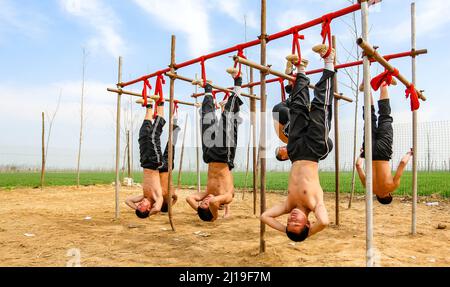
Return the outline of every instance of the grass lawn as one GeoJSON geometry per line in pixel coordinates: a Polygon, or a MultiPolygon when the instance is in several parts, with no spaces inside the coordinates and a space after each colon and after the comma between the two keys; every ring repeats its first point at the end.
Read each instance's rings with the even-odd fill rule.
{"type": "MultiPolygon", "coordinates": [[[[445,197],[450,197],[450,172],[421,172],[418,177],[419,191],[419,195],[439,194],[445,197]]],[[[40,173],[33,173],[17,172],[11,173],[0,173],[0,188],[10,189],[22,187],[39,187],[40,173]]],[[[80,175],[80,185],[109,184],[114,183],[115,172],[85,172],[80,175]]],[[[76,173],[66,172],[48,172],[45,181],[46,186],[67,186],[76,185],[76,173]]],[[[267,182],[267,190],[271,190],[281,192],[287,190],[288,173],[278,172],[268,172],[266,176],[267,182]]],[[[327,192],[334,192],[335,176],[333,172],[322,172],[320,176],[322,187],[327,192]]],[[[234,172],[235,188],[240,189],[246,187],[250,188],[252,184],[252,174],[249,172],[246,185],[245,172],[234,172]]],[[[406,195],[411,194],[412,173],[406,171],[402,179],[401,186],[397,192],[398,195],[406,195]]],[[[350,192],[352,174],[349,172],[342,172],[340,178],[340,186],[341,192],[345,193],[350,192]]],[[[184,172],[182,175],[182,186],[187,187],[196,186],[196,172],[184,172]]],[[[355,191],[358,193],[363,193],[364,189],[357,178],[355,191]]],[[[134,178],[136,182],[141,182],[142,178],[142,173],[135,173],[134,178]]],[[[201,178],[202,186],[206,185],[206,173],[202,173],[201,178]]],[[[174,173],[174,183],[177,183],[177,173],[174,173]]]]}

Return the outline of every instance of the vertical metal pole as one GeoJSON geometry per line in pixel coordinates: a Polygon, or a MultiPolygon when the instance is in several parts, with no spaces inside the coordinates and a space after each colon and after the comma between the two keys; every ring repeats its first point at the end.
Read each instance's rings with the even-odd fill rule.
{"type": "MultiPolygon", "coordinates": [[[[260,154],[261,173],[260,184],[261,191],[260,200],[260,215],[265,211],[266,203],[265,193],[266,185],[266,117],[266,73],[261,70],[261,83],[260,87],[261,109],[260,154]]],[[[266,0],[261,0],[261,58],[261,65],[266,66],[266,46],[267,42],[266,25],[266,0]]],[[[265,224],[261,222],[260,225],[260,253],[265,253],[265,241],[264,237],[265,233],[265,224]]]]}
{"type": "MultiPolygon", "coordinates": [[[[116,127],[116,164],[115,193],[115,219],[119,219],[119,204],[120,184],[120,176],[119,172],[120,160],[120,128],[121,106],[121,97],[122,93],[120,92],[117,95],[117,104],[116,127]]],[[[117,87],[121,92],[120,84],[122,80],[122,57],[119,57],[118,76],[118,83],[117,87]]]]}
{"type": "MultiPolygon", "coordinates": [[[[256,211],[257,191],[257,153],[256,130],[256,99],[252,98],[251,99],[251,103],[250,107],[251,113],[252,137],[253,145],[252,149],[253,155],[252,153],[253,167],[253,211],[254,215],[256,215],[256,211]]],[[[250,68],[250,81],[252,84],[254,80],[253,73],[253,68],[250,68]]],[[[250,87],[250,94],[253,95],[254,93],[253,87],[254,86],[250,87]]]]}
{"type": "MultiPolygon", "coordinates": [[[[412,170],[413,174],[412,179],[412,222],[411,231],[412,235],[416,235],[416,229],[417,217],[416,213],[417,209],[417,195],[418,191],[417,184],[418,174],[417,170],[418,150],[418,145],[417,115],[417,111],[413,111],[412,117],[413,147],[413,162],[412,170]]],[[[415,1],[411,5],[411,47],[412,51],[416,51],[416,16],[415,1]]],[[[416,58],[414,55],[412,58],[412,83],[416,86],[416,58]]]]}
{"type": "MultiPolygon", "coordinates": [[[[172,176],[173,154],[173,118],[174,90],[175,78],[170,78],[170,90],[169,113],[169,128],[168,151],[168,183],[169,197],[168,206],[169,220],[173,231],[176,231],[173,221],[172,206],[172,197],[173,193],[172,182],[172,176]]],[[[172,35],[171,40],[171,62],[170,67],[172,73],[175,73],[175,55],[176,39],[175,35],[172,35]]]]}
{"type": "MultiPolygon", "coordinates": [[[[199,110],[199,109],[196,105],[195,112],[195,119],[196,139],[196,162],[197,182],[197,192],[201,192],[201,184],[200,163],[200,143],[199,139],[200,133],[199,110]]],[[[195,85],[195,93],[199,92],[198,91],[198,85],[195,85]]],[[[198,101],[198,97],[195,97],[195,102],[197,105],[198,101]]],[[[195,76],[195,80],[197,80],[197,73],[195,76]]]]}
{"type": "MultiPolygon", "coordinates": [[[[340,181],[339,175],[340,177],[339,148],[339,101],[335,96],[334,101],[334,118],[335,140],[335,144],[334,142],[335,148],[335,218],[336,226],[339,226],[339,203],[340,189],[339,185],[340,181]]],[[[337,74],[335,74],[334,79],[334,92],[338,94],[338,85],[337,74]]],[[[332,35],[332,46],[336,51],[336,37],[332,35]]],[[[336,66],[337,60],[337,53],[334,61],[336,66]]]]}
{"type": "MultiPolygon", "coordinates": [[[[364,120],[365,124],[365,157],[366,179],[366,263],[367,267],[374,267],[373,233],[373,193],[372,170],[372,142],[371,129],[372,125],[371,118],[371,102],[370,79],[370,62],[367,56],[364,56],[363,60],[364,90],[364,108],[365,116],[364,120]]],[[[368,41],[368,33],[369,29],[368,18],[368,4],[367,0],[361,0],[362,26],[362,36],[365,41],[368,41]]]]}

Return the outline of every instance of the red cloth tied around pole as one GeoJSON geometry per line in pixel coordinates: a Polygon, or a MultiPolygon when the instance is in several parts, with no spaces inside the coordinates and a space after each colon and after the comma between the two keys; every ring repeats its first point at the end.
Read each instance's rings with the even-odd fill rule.
{"type": "Polygon", "coordinates": [[[211,93],[214,100],[214,104],[216,109],[220,108],[219,107],[217,103],[216,96],[216,94],[220,92],[221,91],[213,90],[211,93]]]}
{"type": "Polygon", "coordinates": [[[284,84],[284,80],[282,78],[278,78],[280,79],[278,80],[280,84],[281,90],[281,94],[282,102],[285,102],[286,100],[285,88],[284,84]]]}
{"type": "Polygon", "coordinates": [[[322,28],[321,35],[323,39],[322,45],[326,43],[326,39],[328,38],[328,51],[321,57],[323,58],[327,58],[330,54],[332,50],[332,40],[331,27],[330,25],[333,18],[332,14],[329,14],[322,17],[322,28]]]}
{"type": "MultiPolygon", "coordinates": [[[[234,65],[234,69],[235,68],[239,65],[238,73],[234,79],[236,79],[240,77],[241,76],[242,64],[237,62],[237,60],[234,65]]],[[[237,56],[244,59],[248,59],[245,56],[242,48],[239,48],[238,51],[237,56]]]]}
{"type": "Polygon", "coordinates": [[[179,102],[178,100],[174,100],[174,110],[173,114],[174,116],[177,115],[179,106],[178,107],[179,102]]]}
{"type": "Polygon", "coordinates": [[[143,102],[144,100],[143,106],[146,107],[148,103],[147,94],[147,89],[148,87],[151,91],[152,88],[150,84],[148,79],[144,79],[146,80],[143,80],[143,88],[142,92],[143,102]]]}
{"type": "Polygon", "coordinates": [[[205,88],[206,86],[206,77],[205,60],[203,56],[201,59],[201,73],[203,84],[202,82],[202,87],[205,88]]]}
{"type": "Polygon", "coordinates": [[[411,84],[406,90],[406,98],[410,97],[411,107],[411,111],[419,110],[420,104],[416,90],[414,84],[411,84]]]}
{"type": "Polygon", "coordinates": [[[223,101],[229,100],[227,99],[231,96],[230,95],[229,91],[225,91],[225,95],[223,99],[223,101]]]}
{"type": "Polygon", "coordinates": [[[399,71],[396,69],[395,68],[393,72],[391,72],[388,70],[386,70],[382,73],[375,77],[371,80],[371,85],[373,89],[373,90],[377,91],[379,89],[383,82],[387,82],[386,83],[389,87],[392,83],[393,79],[393,77],[397,77],[399,75],[399,71]]]}
{"type": "Polygon", "coordinates": [[[159,99],[155,102],[154,116],[152,117],[156,118],[157,114],[157,106],[162,102],[164,102],[163,89],[163,85],[165,84],[165,80],[163,75],[162,74],[158,74],[156,79],[155,90],[155,95],[159,95],[159,99]]]}
{"type": "MultiPolygon", "coordinates": [[[[299,40],[302,39],[302,40],[304,39],[304,35],[299,35],[297,31],[294,31],[293,34],[292,50],[292,54],[297,54],[299,58],[299,62],[301,62],[302,58],[301,53],[301,49],[299,40]]],[[[297,62],[296,64],[298,64],[297,62]]]]}

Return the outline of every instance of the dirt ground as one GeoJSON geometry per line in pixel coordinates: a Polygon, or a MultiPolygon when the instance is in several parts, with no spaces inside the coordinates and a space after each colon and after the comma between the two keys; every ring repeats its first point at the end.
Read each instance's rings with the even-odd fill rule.
{"type": "MultiPolygon", "coordinates": [[[[326,194],[326,204],[332,223],[327,229],[301,243],[293,243],[283,234],[268,228],[265,236],[266,253],[259,255],[259,219],[252,214],[252,199],[249,193],[243,201],[241,193],[237,193],[231,207],[233,217],[210,223],[201,222],[184,200],[189,190],[179,191],[180,199],[174,208],[175,233],[171,231],[167,215],[163,214],[144,220],[139,219],[123,202],[126,196],[141,193],[139,187],[123,188],[121,192],[120,220],[114,221],[114,186],[94,186],[82,188],[66,187],[47,188],[43,191],[35,189],[0,190],[0,266],[66,266],[73,258],[73,248],[79,249],[81,266],[365,266],[365,203],[362,197],[357,197],[351,209],[347,209],[347,196],[342,196],[339,228],[334,223],[335,213],[334,198],[332,194],[326,194]]],[[[397,197],[389,207],[374,203],[374,244],[376,248],[376,261],[378,266],[450,266],[450,202],[437,198],[421,198],[418,207],[418,236],[410,236],[411,208],[410,201],[397,197]],[[439,202],[439,206],[427,206],[425,202],[439,202]],[[438,224],[446,225],[446,229],[437,229],[438,224]]],[[[267,194],[267,207],[283,199],[281,195],[267,194]]]]}

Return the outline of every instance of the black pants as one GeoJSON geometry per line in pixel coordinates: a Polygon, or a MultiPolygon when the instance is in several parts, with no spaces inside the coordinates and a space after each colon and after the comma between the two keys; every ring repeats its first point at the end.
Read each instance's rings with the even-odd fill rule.
{"type": "Polygon", "coordinates": [[[220,163],[227,163],[230,170],[234,169],[234,160],[236,152],[238,127],[241,121],[238,114],[243,103],[239,97],[232,93],[228,99],[221,116],[220,120],[218,120],[215,114],[215,105],[214,100],[211,94],[206,94],[203,100],[201,114],[202,140],[203,159],[205,163],[217,162],[220,163]]]}
{"type": "Polygon", "coordinates": [[[299,160],[307,160],[317,162],[326,158],[333,148],[333,142],[329,138],[332,116],[332,105],[334,94],[334,78],[335,72],[324,70],[323,74],[314,91],[315,98],[310,103],[309,86],[310,80],[306,75],[298,73],[296,79],[292,93],[287,102],[289,108],[290,118],[288,143],[287,148],[289,157],[292,163],[299,160]]]}
{"type": "MultiPolygon", "coordinates": [[[[392,128],[393,119],[391,116],[391,110],[390,103],[389,99],[378,100],[379,113],[379,117],[376,116],[375,112],[375,108],[372,104],[371,108],[372,130],[371,129],[372,137],[372,159],[375,160],[389,161],[391,159],[393,151],[392,152],[393,140],[393,126],[392,128]]],[[[365,138],[364,136],[362,148],[364,150],[361,154],[361,158],[365,158],[365,138]]],[[[363,109],[363,119],[364,117],[364,107],[363,109]]],[[[364,129],[364,135],[366,131],[364,129]]]]}
{"type": "MultiPolygon", "coordinates": [[[[164,118],[157,116],[153,123],[149,120],[144,120],[139,133],[140,158],[141,166],[146,169],[159,170],[159,172],[168,172],[168,142],[163,155],[161,149],[161,143],[160,138],[163,131],[163,128],[166,122],[164,118]]],[[[175,149],[176,141],[178,137],[178,133],[180,129],[174,120],[173,131],[173,152],[172,163],[175,156],[175,149]]],[[[175,166],[173,164],[172,168],[175,166]]]]}
{"type": "Polygon", "coordinates": [[[289,129],[290,121],[289,110],[288,106],[287,101],[283,101],[276,105],[275,105],[272,111],[272,115],[274,120],[278,121],[283,127],[283,133],[287,138],[289,135],[289,129]]]}

